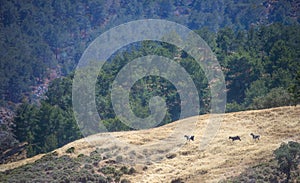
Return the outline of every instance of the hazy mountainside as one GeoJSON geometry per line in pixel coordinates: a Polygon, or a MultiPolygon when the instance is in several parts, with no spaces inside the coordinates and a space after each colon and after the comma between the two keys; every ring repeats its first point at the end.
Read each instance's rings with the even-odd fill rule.
{"type": "MultiPolygon", "coordinates": [[[[281,143],[291,141],[300,142],[300,106],[286,107],[230,113],[219,116],[222,120],[221,125],[216,135],[204,149],[199,149],[199,144],[204,140],[206,125],[211,118],[217,116],[208,114],[185,119],[156,128],[138,131],[106,133],[93,135],[70,143],[41,158],[43,154],[13,163],[0,165],[0,170],[3,171],[0,176],[5,181],[15,180],[20,181],[37,181],[50,180],[54,181],[81,180],[105,180],[109,175],[111,180],[119,180],[136,182],[217,182],[234,177],[242,173],[247,175],[247,170],[249,176],[239,180],[285,180],[285,175],[278,167],[273,151],[280,147],[281,143]],[[194,126],[194,131],[190,135],[195,135],[195,141],[187,142],[181,133],[194,126]],[[266,167],[263,172],[251,175],[251,167],[266,167]],[[228,136],[240,135],[241,141],[232,142],[228,136]],[[260,140],[254,141],[249,133],[260,134],[260,140]],[[174,134],[174,129],[180,129],[178,134],[174,134]],[[165,140],[170,143],[164,145],[165,140]],[[9,170],[17,167],[21,168],[9,170]]],[[[300,162],[296,153],[296,167],[292,169],[291,179],[296,181],[298,175],[300,162]]],[[[285,152],[283,145],[280,151],[285,152]]]]}
{"type": "Polygon", "coordinates": [[[247,0],[239,1],[232,0],[228,1],[219,0],[213,1],[198,1],[194,0],[188,1],[126,1],[120,0],[98,1],[93,0],[81,2],[65,1],[45,1],[39,0],[31,1],[0,1],[0,56],[0,79],[0,100],[1,104],[6,104],[10,101],[14,103],[21,102],[24,97],[33,100],[39,99],[40,97],[34,87],[42,86],[46,79],[51,79],[51,73],[59,76],[67,74],[74,70],[76,64],[89,43],[107,29],[132,20],[151,18],[157,18],[169,20],[185,25],[194,30],[205,27],[214,32],[218,31],[221,28],[228,26],[233,28],[233,30],[242,30],[250,28],[257,25],[268,25],[273,23],[280,22],[285,25],[299,24],[299,2],[287,0],[283,1],[260,0],[250,1],[247,0]]]}

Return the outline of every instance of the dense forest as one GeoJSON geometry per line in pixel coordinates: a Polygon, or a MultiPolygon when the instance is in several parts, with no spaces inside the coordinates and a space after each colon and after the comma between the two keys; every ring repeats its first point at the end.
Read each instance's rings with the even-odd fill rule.
{"type": "MultiPolygon", "coordinates": [[[[174,0],[164,1],[92,1],[41,1],[35,0],[31,2],[5,1],[0,2],[0,60],[0,105],[15,111],[14,123],[9,125],[0,123],[2,131],[10,130],[19,142],[28,142],[27,152],[29,156],[50,151],[69,142],[82,137],[73,114],[72,105],[72,80],[74,76],[74,70],[83,52],[92,41],[103,32],[114,26],[133,20],[149,18],[159,18],[174,21],[184,25],[198,33],[208,44],[216,55],[225,75],[227,94],[227,112],[251,109],[257,109],[288,105],[296,105],[300,100],[300,33],[299,2],[291,0],[279,1],[261,0],[251,1],[246,0],[240,1],[178,1],[174,0]]],[[[112,107],[110,93],[112,82],[122,67],[136,58],[150,54],[163,56],[177,61],[189,73],[195,84],[199,94],[201,109],[198,114],[208,113],[210,109],[210,97],[209,85],[202,70],[187,53],[170,44],[152,41],[142,41],[119,51],[107,62],[99,73],[96,89],[96,100],[98,112],[102,119],[104,124],[109,131],[132,130],[117,118],[112,107]]],[[[143,118],[149,115],[149,100],[154,96],[162,96],[166,101],[168,111],[161,125],[177,120],[180,113],[180,99],[175,87],[168,81],[160,77],[152,76],[139,80],[133,87],[130,94],[131,107],[136,115],[143,118]]],[[[5,145],[9,147],[14,144],[5,145]]]]}
{"type": "Polygon", "coordinates": [[[117,25],[133,20],[151,18],[160,18],[177,22],[195,30],[206,27],[211,31],[216,32],[221,28],[230,27],[234,32],[238,30],[247,30],[260,24],[267,25],[277,22],[287,25],[299,24],[299,2],[291,0],[278,1],[264,0],[259,0],[251,1],[247,0],[237,1],[232,0],[228,1],[219,0],[213,1],[178,1],[174,0],[162,1],[124,1],[118,0],[100,1],[94,0],[74,2],[72,1],[44,1],[40,0],[24,1],[11,0],[13,1],[0,1],[0,20],[1,68],[0,103],[4,105],[8,102],[17,103],[28,97],[33,100],[38,97],[35,86],[39,86],[44,83],[46,78],[53,78],[69,74],[75,67],[87,45],[104,31],[117,25]]]}

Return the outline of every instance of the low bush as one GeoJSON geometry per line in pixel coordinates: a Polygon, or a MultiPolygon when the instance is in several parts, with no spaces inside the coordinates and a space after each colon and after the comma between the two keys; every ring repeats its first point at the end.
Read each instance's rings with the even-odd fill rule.
{"type": "Polygon", "coordinates": [[[74,153],[75,152],[75,148],[73,147],[71,147],[67,149],[66,152],[67,153],[74,153]]]}
{"type": "Polygon", "coordinates": [[[175,179],[174,179],[170,182],[173,183],[184,183],[184,182],[181,178],[177,178],[175,179]]]}
{"type": "Polygon", "coordinates": [[[128,174],[129,173],[129,169],[125,166],[122,166],[120,169],[120,171],[124,174],[128,174]]]}
{"type": "Polygon", "coordinates": [[[108,166],[104,166],[106,167],[103,167],[97,171],[104,173],[105,174],[114,174],[116,170],[114,167],[108,166]]]}
{"type": "Polygon", "coordinates": [[[116,157],[116,162],[120,163],[121,162],[123,161],[123,157],[120,155],[116,157]]]}
{"type": "Polygon", "coordinates": [[[122,179],[121,182],[122,183],[132,183],[130,181],[126,179],[122,179]]]}
{"type": "Polygon", "coordinates": [[[129,170],[128,174],[131,175],[135,173],[136,173],[136,171],[132,166],[129,170]]]}

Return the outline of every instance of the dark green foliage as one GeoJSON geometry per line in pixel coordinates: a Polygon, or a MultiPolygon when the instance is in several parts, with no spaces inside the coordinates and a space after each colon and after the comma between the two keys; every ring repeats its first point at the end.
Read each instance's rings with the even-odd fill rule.
{"type": "Polygon", "coordinates": [[[14,134],[16,134],[16,138],[21,142],[29,142],[28,151],[28,156],[32,156],[39,153],[43,153],[48,152],[62,146],[69,142],[73,141],[81,137],[81,135],[76,122],[74,118],[73,113],[71,106],[71,78],[65,78],[57,80],[50,85],[47,93],[48,99],[41,101],[40,106],[33,105],[28,103],[24,103],[18,107],[14,121],[15,125],[14,130],[14,134]],[[66,88],[63,90],[59,90],[59,88],[66,88]]]}
{"type": "MultiPolygon", "coordinates": [[[[115,58],[107,62],[106,62],[102,68],[102,72],[99,73],[96,89],[96,99],[97,105],[102,121],[107,129],[110,131],[129,130],[132,129],[120,121],[115,115],[111,102],[110,89],[115,78],[124,65],[129,63],[136,58],[147,55],[161,55],[169,58],[173,58],[177,55],[187,55],[176,47],[169,44],[152,41],[145,41],[140,43],[136,43],[126,48],[133,51],[122,52],[116,53],[115,58]]],[[[152,97],[159,96],[165,99],[168,110],[166,115],[162,122],[158,126],[166,124],[179,118],[180,110],[180,99],[175,87],[172,83],[164,78],[156,76],[147,76],[139,80],[131,87],[130,98],[130,106],[135,115],[141,118],[147,117],[150,115],[149,102],[152,97]]],[[[204,113],[208,111],[208,101],[204,100],[210,95],[208,91],[208,84],[203,72],[198,64],[191,57],[185,56],[180,60],[180,63],[191,75],[198,90],[200,101],[200,105],[204,106],[199,113],[204,113]]]]}
{"type": "Polygon", "coordinates": [[[288,90],[291,94],[292,100],[294,105],[298,105],[296,104],[300,103],[300,69],[297,73],[296,78],[289,87],[288,90]]]}
{"type": "Polygon", "coordinates": [[[290,93],[288,93],[288,91],[283,88],[274,88],[270,90],[270,92],[265,95],[258,97],[254,98],[252,104],[251,103],[251,108],[258,109],[268,108],[275,107],[291,105],[293,102],[290,93]]]}
{"type": "MultiPolygon", "coordinates": [[[[1,30],[0,39],[0,54],[1,52],[0,73],[1,82],[0,89],[0,103],[5,103],[9,101],[20,102],[25,96],[33,99],[37,96],[31,96],[32,92],[31,87],[41,85],[53,70],[59,75],[65,75],[71,72],[74,68],[84,50],[90,42],[102,32],[112,27],[132,20],[136,20],[142,18],[161,18],[183,24],[194,30],[204,27],[211,31],[215,32],[221,28],[228,27],[233,29],[224,30],[224,35],[218,35],[218,44],[224,53],[228,54],[236,45],[237,41],[232,39],[233,34],[232,30],[248,30],[258,24],[268,25],[276,22],[280,22],[285,25],[299,24],[299,7],[296,1],[272,1],[268,0],[242,1],[237,2],[232,0],[228,1],[190,1],[186,2],[174,1],[163,2],[155,1],[150,3],[144,0],[140,1],[120,2],[120,3],[90,0],[83,2],[77,2],[69,1],[58,2],[53,0],[45,2],[33,1],[35,2],[19,1],[14,0],[12,1],[2,1],[0,11],[1,19],[0,26],[1,30]]],[[[271,48],[269,44],[267,48],[271,48]]]]}
{"type": "Polygon", "coordinates": [[[93,163],[98,163],[101,159],[102,161],[102,156],[100,151],[98,150],[96,150],[90,153],[90,158],[95,162],[93,163]]]}
{"type": "Polygon", "coordinates": [[[296,25],[290,26],[285,26],[281,24],[273,24],[269,26],[257,26],[242,34],[239,32],[233,34],[227,29],[219,31],[216,41],[217,45],[216,51],[219,62],[224,68],[224,73],[226,77],[227,86],[227,99],[230,104],[228,106],[228,111],[234,111],[248,109],[257,109],[288,105],[299,103],[298,90],[299,81],[298,73],[300,69],[299,59],[300,57],[299,43],[300,37],[299,38],[300,27],[296,25]],[[226,38],[231,36],[231,40],[226,38]]]}
{"type": "Polygon", "coordinates": [[[266,85],[267,81],[265,81],[261,79],[260,79],[251,83],[250,87],[245,91],[245,96],[244,105],[247,106],[253,106],[253,101],[257,98],[262,98],[267,94],[269,90],[267,86],[266,85]]]}
{"type": "Polygon", "coordinates": [[[129,170],[128,167],[124,166],[123,165],[120,169],[120,171],[124,174],[129,174],[129,170]]]}
{"type": "Polygon", "coordinates": [[[135,173],[136,171],[132,166],[129,170],[128,174],[131,175],[135,173]]]}
{"type": "Polygon", "coordinates": [[[103,173],[106,174],[114,174],[116,170],[114,167],[107,166],[105,167],[104,167],[98,170],[98,171],[103,173]]]}
{"type": "Polygon", "coordinates": [[[80,158],[84,157],[84,154],[80,154],[76,157],[80,158]]]}
{"type": "Polygon", "coordinates": [[[108,177],[112,177],[111,176],[115,178],[115,180],[120,181],[120,179],[123,174],[127,174],[131,175],[131,174],[135,173],[135,170],[132,166],[129,170],[128,167],[124,166],[123,166],[119,169],[116,168],[111,166],[106,166],[101,168],[97,171],[100,172],[108,176],[108,177]]]}
{"type": "MultiPolygon", "coordinates": [[[[290,141],[291,142],[281,144],[281,145],[278,149],[274,151],[274,153],[278,162],[280,171],[287,175],[286,182],[288,182],[291,178],[292,180],[292,172],[297,171],[295,170],[299,169],[300,161],[300,144],[296,142],[290,141]]],[[[298,174],[298,177],[300,177],[300,174],[298,174]]]]}
{"type": "Polygon", "coordinates": [[[233,103],[227,103],[226,106],[226,112],[235,112],[240,111],[244,109],[243,106],[235,102],[231,102],[233,103]]]}
{"type": "Polygon", "coordinates": [[[74,153],[75,152],[75,148],[73,147],[71,147],[67,149],[66,152],[67,153],[74,153]]]}
{"type": "Polygon", "coordinates": [[[251,82],[255,81],[257,78],[257,73],[255,67],[256,67],[252,58],[247,52],[239,51],[238,53],[234,53],[231,55],[226,57],[227,68],[230,70],[226,73],[226,80],[228,83],[227,88],[228,86],[229,90],[227,94],[227,98],[228,102],[232,102],[234,101],[238,103],[242,103],[244,101],[246,89],[250,86],[251,82]]]}

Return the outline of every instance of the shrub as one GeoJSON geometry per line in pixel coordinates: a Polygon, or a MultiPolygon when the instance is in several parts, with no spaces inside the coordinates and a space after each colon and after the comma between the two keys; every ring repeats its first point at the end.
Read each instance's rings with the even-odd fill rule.
{"type": "Polygon", "coordinates": [[[226,106],[226,112],[233,112],[242,111],[244,109],[243,106],[242,106],[235,102],[231,102],[233,103],[227,103],[226,106]]]}
{"type": "Polygon", "coordinates": [[[106,166],[106,167],[101,168],[99,171],[105,174],[114,174],[115,172],[115,168],[110,166],[106,166]]]}
{"type": "Polygon", "coordinates": [[[259,109],[275,107],[284,106],[292,104],[292,99],[290,93],[288,93],[288,91],[281,87],[277,88],[273,88],[267,95],[254,98],[253,101],[252,105],[249,106],[254,109],[259,109]]]}
{"type": "Polygon", "coordinates": [[[40,159],[36,161],[52,161],[57,157],[53,156],[53,154],[47,154],[45,155],[40,159]]]}
{"type": "Polygon", "coordinates": [[[123,161],[123,157],[120,155],[116,157],[116,162],[118,162],[118,163],[123,161]]]}
{"type": "Polygon", "coordinates": [[[111,152],[108,152],[104,155],[103,160],[106,159],[112,158],[112,156],[111,152]]]}
{"type": "Polygon", "coordinates": [[[128,174],[129,173],[129,169],[125,166],[122,166],[120,169],[120,171],[124,174],[128,174]]]}
{"type": "Polygon", "coordinates": [[[278,162],[280,171],[282,171],[287,177],[287,183],[291,178],[291,171],[292,171],[296,170],[298,165],[300,161],[300,145],[299,143],[290,141],[288,144],[284,143],[276,150],[274,152],[276,158],[278,162]]]}
{"type": "Polygon", "coordinates": [[[80,154],[76,157],[80,158],[84,157],[84,154],[80,154]]]}
{"type": "Polygon", "coordinates": [[[137,171],[135,170],[132,166],[129,170],[128,174],[131,175],[137,171]]]}
{"type": "Polygon", "coordinates": [[[88,164],[85,164],[84,167],[86,169],[92,169],[93,168],[92,165],[88,164]]]}
{"type": "Polygon", "coordinates": [[[99,163],[99,161],[94,161],[93,164],[93,166],[97,167],[99,163]]]}
{"type": "Polygon", "coordinates": [[[67,153],[74,153],[75,152],[75,148],[73,147],[71,147],[67,149],[66,152],[67,153]]]}
{"type": "Polygon", "coordinates": [[[91,152],[90,155],[91,157],[95,156],[99,156],[100,154],[100,150],[97,148],[96,150],[91,152]]]}
{"type": "Polygon", "coordinates": [[[130,181],[126,179],[122,179],[121,182],[122,183],[132,183],[130,181]]]}

